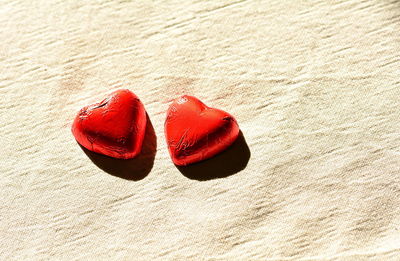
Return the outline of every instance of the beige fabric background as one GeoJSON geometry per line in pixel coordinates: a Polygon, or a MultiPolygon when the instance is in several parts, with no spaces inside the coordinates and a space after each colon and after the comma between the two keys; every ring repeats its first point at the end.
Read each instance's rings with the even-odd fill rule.
{"type": "Polygon", "coordinates": [[[400,55],[400,5],[398,1],[44,1],[11,1],[0,2],[0,93],[1,145],[0,214],[0,260],[348,260],[400,260],[400,55]],[[171,163],[164,140],[163,123],[170,100],[182,94],[195,95],[208,105],[226,110],[237,118],[244,136],[241,145],[221,158],[218,164],[202,165],[184,175],[171,163]],[[140,159],[124,163],[86,153],[76,143],[70,131],[70,125],[78,110],[85,105],[99,101],[108,93],[119,88],[129,88],[141,98],[152,122],[145,150],[140,159]]]}

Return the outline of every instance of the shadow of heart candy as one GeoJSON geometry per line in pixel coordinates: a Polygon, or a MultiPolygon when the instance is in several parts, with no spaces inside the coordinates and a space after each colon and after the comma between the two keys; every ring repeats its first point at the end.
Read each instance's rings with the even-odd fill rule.
{"type": "Polygon", "coordinates": [[[194,180],[205,181],[214,179],[223,178],[230,176],[239,172],[244,169],[247,165],[250,159],[251,153],[244,136],[242,132],[240,131],[239,135],[235,142],[229,147],[224,151],[217,155],[209,159],[191,165],[185,166],[177,166],[178,170],[186,177],[194,180]]]}
{"type": "Polygon", "coordinates": [[[147,121],[145,134],[143,142],[143,146],[141,152],[135,158],[131,159],[118,159],[96,153],[89,150],[80,145],[80,146],[84,152],[95,165],[107,173],[112,175],[123,179],[137,181],[142,179],[146,177],[152,169],[157,149],[157,139],[152,123],[147,115],[147,121]]]}

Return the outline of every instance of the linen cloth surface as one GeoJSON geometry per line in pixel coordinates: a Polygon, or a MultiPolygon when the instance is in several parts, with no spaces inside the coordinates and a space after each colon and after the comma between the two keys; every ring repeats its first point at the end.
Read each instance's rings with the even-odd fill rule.
{"type": "Polygon", "coordinates": [[[0,95],[1,145],[0,184],[0,260],[400,260],[400,80],[400,3],[396,1],[122,1],[11,1],[0,2],[0,95]],[[108,93],[120,88],[127,88],[139,96],[149,114],[149,124],[141,157],[128,161],[118,161],[83,150],[75,141],[70,129],[74,117],[82,106],[101,101],[108,93]],[[224,153],[212,160],[184,169],[174,166],[168,153],[164,133],[165,114],[171,100],[185,94],[196,96],[209,106],[225,110],[236,117],[242,132],[240,140],[224,153]]]}

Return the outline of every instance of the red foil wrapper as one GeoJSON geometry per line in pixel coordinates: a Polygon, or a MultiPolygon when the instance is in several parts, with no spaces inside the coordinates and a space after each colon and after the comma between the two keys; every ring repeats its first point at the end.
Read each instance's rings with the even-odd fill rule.
{"type": "Polygon", "coordinates": [[[87,149],[94,152],[116,158],[125,159],[133,158],[139,154],[141,150],[145,132],[147,119],[145,108],[137,96],[129,90],[123,89],[112,92],[109,96],[99,103],[87,106],[81,109],[77,115],[72,126],[72,132],[77,142],[87,149]]]}
{"type": "Polygon", "coordinates": [[[167,143],[172,160],[176,165],[183,166],[198,162],[212,157],[228,148],[237,138],[239,134],[239,127],[234,117],[228,113],[224,111],[206,106],[205,104],[195,97],[185,95],[175,100],[170,106],[167,112],[167,117],[165,123],[165,134],[167,143]]]}

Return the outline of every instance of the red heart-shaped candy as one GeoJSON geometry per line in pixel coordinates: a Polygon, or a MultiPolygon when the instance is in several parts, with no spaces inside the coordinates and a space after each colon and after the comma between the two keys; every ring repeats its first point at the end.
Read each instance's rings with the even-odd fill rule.
{"type": "Polygon", "coordinates": [[[145,108],[137,96],[129,90],[123,89],[112,92],[109,96],[99,103],[87,106],[81,109],[77,115],[72,126],[72,132],[79,144],[91,151],[116,158],[127,159],[135,157],[140,153],[145,133],[147,118],[145,108]]]}
{"type": "Polygon", "coordinates": [[[194,97],[185,95],[175,100],[170,106],[167,113],[167,117],[165,123],[165,132],[167,143],[173,162],[177,165],[183,166],[204,160],[210,158],[228,148],[237,138],[239,134],[239,127],[234,117],[226,112],[218,109],[208,107],[198,99],[194,97]]]}

